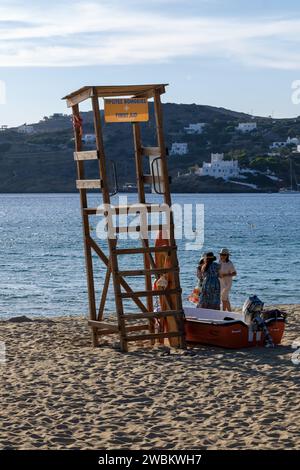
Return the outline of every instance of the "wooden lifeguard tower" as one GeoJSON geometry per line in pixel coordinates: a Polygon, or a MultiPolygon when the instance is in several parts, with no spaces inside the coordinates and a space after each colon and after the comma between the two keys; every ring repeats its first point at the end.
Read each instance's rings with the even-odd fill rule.
{"type": "MultiPolygon", "coordinates": [[[[149,231],[164,229],[162,224],[155,227],[147,225],[147,217],[148,213],[168,211],[171,206],[171,199],[163,127],[162,109],[160,95],[164,93],[166,84],[153,84],[151,85],[113,86],[86,86],[64,97],[67,101],[67,106],[72,108],[75,143],[74,157],[77,169],[77,179],[76,183],[80,196],[87,278],[89,309],[89,324],[91,328],[93,345],[97,347],[100,335],[119,334],[121,351],[128,351],[128,343],[142,340],[163,341],[167,337],[171,345],[181,348],[185,347],[184,330],[184,314],[182,304],[176,241],[174,237],[173,211],[168,212],[168,243],[161,246],[150,244],[148,235],[149,231]],[[139,122],[139,113],[119,113],[114,121],[132,122],[138,196],[138,200],[133,209],[140,216],[140,223],[135,229],[140,232],[138,246],[134,247],[120,247],[118,241],[118,233],[133,231],[131,227],[114,226],[112,214],[128,214],[132,209],[131,205],[111,206],[111,196],[102,130],[102,119],[99,106],[99,98],[104,98],[111,106],[128,103],[127,110],[131,104],[142,105],[148,109],[148,99],[154,98],[154,108],[157,144],[152,147],[143,147],[141,140],[141,130],[139,122]],[[96,149],[84,151],[82,143],[82,120],[79,110],[79,103],[91,98],[96,142],[96,149]],[[96,214],[105,217],[108,228],[107,239],[108,255],[104,252],[91,234],[89,217],[96,214]],[[93,258],[93,251],[107,267],[99,307],[96,304],[93,258]],[[153,280],[164,274],[168,275],[172,282],[170,287],[159,290],[159,296],[167,307],[160,311],[154,311],[153,300],[158,293],[153,288],[153,280]],[[115,301],[115,312],[109,314],[108,319],[104,320],[104,309],[111,277],[112,277],[115,301]],[[119,269],[119,257],[126,256],[130,267],[129,255],[141,254],[141,267],[134,265],[134,269],[119,269]],[[89,160],[98,160],[99,179],[88,180],[85,176],[84,163],[89,160]],[[103,209],[88,206],[88,190],[97,189],[102,193],[103,209]],[[163,204],[151,204],[146,201],[145,184],[153,184],[154,192],[161,194],[163,204]],[[124,278],[142,276],[145,280],[145,290],[134,290],[124,278]],[[125,312],[124,299],[131,299],[138,308],[138,312],[125,312]],[[169,262],[167,266],[157,267],[155,258],[164,253],[168,256],[169,262]],[[150,163],[150,174],[144,174],[143,159],[148,159],[150,163]],[[157,328],[157,324],[161,324],[172,319],[173,328],[157,328]],[[146,297],[146,305],[141,299],[146,297]]],[[[117,185],[113,193],[117,192],[117,185]]]]}

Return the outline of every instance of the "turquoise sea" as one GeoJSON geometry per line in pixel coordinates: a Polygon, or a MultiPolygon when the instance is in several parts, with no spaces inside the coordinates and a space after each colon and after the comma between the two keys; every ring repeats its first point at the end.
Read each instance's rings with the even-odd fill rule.
{"type": "MultiPolygon", "coordinates": [[[[0,202],[0,317],[21,315],[42,316],[81,315],[87,313],[87,298],[79,198],[77,194],[49,194],[9,195],[1,194],[0,202]]],[[[184,301],[188,306],[186,299],[195,284],[195,270],[201,252],[211,250],[217,252],[223,247],[229,248],[238,273],[233,285],[231,298],[234,306],[240,306],[248,295],[255,293],[266,303],[299,303],[300,253],[300,194],[178,194],[173,196],[173,202],[180,204],[204,204],[205,223],[204,230],[204,246],[195,250],[185,251],[185,240],[178,240],[180,267],[184,301]]],[[[99,295],[105,272],[104,266],[95,258],[96,281],[99,295]]],[[[122,266],[128,268],[138,266],[136,258],[122,257],[122,266]]],[[[96,206],[101,203],[100,196],[92,195],[90,199],[90,206],[96,206]]],[[[111,289],[107,309],[113,311],[114,305],[111,289]]],[[[91,220],[92,234],[96,238],[96,220],[91,220]]],[[[135,277],[131,282],[134,287],[141,283],[135,277]]],[[[135,194],[129,194],[129,201],[135,200],[135,194]]],[[[136,245],[135,241],[124,242],[132,246],[136,245]]],[[[153,200],[158,200],[154,195],[148,195],[153,200]]],[[[195,216],[192,227],[196,229],[195,216]]],[[[105,242],[100,241],[100,246],[105,247],[105,242]]]]}

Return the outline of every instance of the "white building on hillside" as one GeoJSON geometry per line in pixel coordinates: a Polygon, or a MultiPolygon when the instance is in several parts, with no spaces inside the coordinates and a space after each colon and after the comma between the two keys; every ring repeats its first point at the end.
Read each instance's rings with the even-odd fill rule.
{"type": "Polygon", "coordinates": [[[184,131],[188,134],[200,134],[203,132],[204,128],[206,125],[206,123],[197,123],[193,124],[189,124],[189,126],[188,127],[184,127],[184,131]]]}
{"type": "Polygon", "coordinates": [[[17,129],[16,129],[18,133],[26,134],[30,134],[34,133],[34,127],[25,123],[22,125],[17,127],[17,129]]]}
{"type": "Polygon", "coordinates": [[[231,177],[235,177],[239,176],[240,171],[239,170],[238,161],[234,160],[224,161],[224,153],[219,153],[213,154],[212,152],[211,157],[211,162],[209,163],[204,162],[202,167],[198,170],[197,174],[201,176],[210,176],[216,178],[220,178],[227,179],[231,177]]]}
{"type": "Polygon", "coordinates": [[[257,123],[255,122],[246,122],[244,123],[239,123],[237,127],[235,128],[239,131],[244,133],[249,132],[251,132],[257,129],[257,123]]]}
{"type": "Polygon", "coordinates": [[[298,146],[300,143],[300,139],[296,137],[290,138],[289,136],[286,141],[282,141],[274,142],[268,147],[271,149],[277,149],[286,147],[289,145],[293,145],[298,146]]]}
{"type": "Polygon", "coordinates": [[[95,134],[85,134],[84,136],[83,134],[82,141],[86,144],[92,144],[96,142],[96,138],[95,134]]]}
{"type": "Polygon", "coordinates": [[[174,142],[176,143],[172,143],[172,145],[170,153],[172,155],[183,155],[188,153],[188,144],[186,143],[180,143],[174,142]]]}
{"type": "Polygon", "coordinates": [[[298,137],[294,137],[292,138],[288,137],[286,142],[288,146],[289,145],[294,145],[298,146],[296,145],[300,144],[300,141],[298,137]]]}
{"type": "Polygon", "coordinates": [[[288,145],[287,141],[276,141],[278,142],[274,142],[268,147],[271,149],[277,149],[286,147],[288,145]]]}

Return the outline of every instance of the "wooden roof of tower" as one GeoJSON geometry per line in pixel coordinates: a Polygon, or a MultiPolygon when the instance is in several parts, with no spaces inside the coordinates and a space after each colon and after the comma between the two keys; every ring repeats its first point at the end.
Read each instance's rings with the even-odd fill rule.
{"type": "Polygon", "coordinates": [[[114,97],[124,96],[141,97],[145,97],[150,98],[154,96],[155,91],[157,91],[161,94],[165,93],[165,87],[169,84],[146,84],[144,85],[136,85],[114,86],[86,86],[79,89],[69,94],[62,98],[67,100],[67,106],[70,107],[75,105],[89,98],[94,95],[95,92],[98,97],[114,97]]]}

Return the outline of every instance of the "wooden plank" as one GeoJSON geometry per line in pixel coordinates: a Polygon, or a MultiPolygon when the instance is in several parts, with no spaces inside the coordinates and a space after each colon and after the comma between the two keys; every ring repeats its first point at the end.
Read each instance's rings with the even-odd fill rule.
{"type": "MultiPolygon", "coordinates": [[[[162,274],[171,272],[175,272],[173,267],[168,267],[170,268],[149,268],[145,269],[129,270],[120,271],[117,273],[123,277],[130,276],[139,276],[155,274],[162,274]]],[[[174,269],[179,269],[178,267],[174,269]]]]}
{"type": "Polygon", "coordinates": [[[106,274],[102,291],[101,298],[98,311],[98,319],[99,321],[102,320],[104,312],[105,305],[108,291],[111,273],[111,270],[109,264],[107,267],[106,274]]]}
{"type": "Polygon", "coordinates": [[[151,225],[147,225],[143,227],[139,225],[135,226],[126,226],[112,227],[112,231],[115,233],[125,233],[146,232],[150,232],[162,230],[168,228],[168,225],[164,224],[155,224],[151,225]]]}
{"type": "Polygon", "coordinates": [[[159,157],[160,155],[160,148],[158,147],[142,147],[141,150],[143,155],[148,156],[155,156],[159,157]]]}
{"type": "Polygon", "coordinates": [[[150,98],[154,98],[156,90],[158,94],[164,94],[165,92],[165,86],[161,86],[159,89],[152,89],[146,92],[142,93],[135,93],[134,97],[146,98],[144,97],[150,98]]]}
{"type": "Polygon", "coordinates": [[[102,180],[100,179],[89,180],[79,179],[81,180],[76,180],[76,185],[77,189],[101,189],[102,187],[102,180]]]}
{"type": "MultiPolygon", "coordinates": [[[[113,214],[127,214],[129,213],[133,215],[139,212],[144,211],[150,213],[165,212],[169,210],[167,206],[158,204],[134,204],[130,205],[124,205],[114,206],[112,205],[111,209],[113,214]]],[[[96,207],[92,208],[86,208],[85,213],[89,215],[97,215],[95,214],[103,215],[108,210],[101,207],[97,208],[96,207]]]]}
{"type": "Polygon", "coordinates": [[[164,318],[170,316],[179,316],[179,317],[184,315],[183,312],[176,311],[172,310],[168,311],[158,312],[138,313],[126,314],[124,315],[124,319],[129,321],[134,320],[140,319],[155,318],[164,318]]]}
{"type": "Polygon", "coordinates": [[[151,340],[152,340],[164,338],[181,337],[181,333],[179,332],[164,332],[162,333],[143,334],[141,335],[132,335],[126,336],[126,340],[129,341],[151,340]]]}
{"type": "Polygon", "coordinates": [[[171,246],[163,247],[159,246],[155,247],[156,246],[146,247],[125,248],[117,248],[116,250],[116,254],[119,255],[146,253],[165,252],[176,250],[177,250],[177,247],[178,246],[175,245],[171,246]]]}
{"type": "Polygon", "coordinates": [[[92,330],[94,330],[96,332],[97,336],[105,336],[113,334],[119,334],[119,331],[115,331],[113,328],[113,330],[109,329],[99,329],[92,327],[91,326],[92,330]]]}
{"type": "Polygon", "coordinates": [[[95,150],[91,150],[89,151],[85,151],[75,152],[73,153],[75,162],[76,161],[95,160],[99,159],[98,158],[98,152],[95,150]]]}
{"type": "Polygon", "coordinates": [[[155,296],[159,296],[177,294],[182,292],[181,288],[174,288],[175,289],[154,290],[156,291],[151,290],[141,291],[135,291],[130,293],[128,292],[122,292],[120,295],[121,298],[130,298],[134,296],[139,297],[155,296]]]}
{"type": "Polygon", "coordinates": [[[160,94],[165,93],[165,88],[168,84],[149,84],[144,85],[137,85],[115,86],[85,86],[67,95],[62,98],[67,100],[67,106],[70,107],[80,103],[81,102],[92,96],[93,90],[97,97],[129,96],[140,97],[147,97],[149,98],[154,97],[155,91],[160,94]]]}
{"type": "Polygon", "coordinates": [[[126,326],[125,329],[126,332],[135,331],[142,331],[149,330],[149,325],[148,323],[146,324],[136,325],[126,326]]]}
{"type": "MultiPolygon", "coordinates": [[[[146,174],[148,175],[143,175],[143,180],[145,184],[153,184],[153,182],[158,183],[160,182],[165,184],[165,178],[161,176],[154,176],[150,175],[146,174]]],[[[171,180],[171,176],[168,176],[168,181],[170,184],[171,180]]],[[[170,205],[169,207],[171,207],[170,205]]]]}
{"type": "Polygon", "coordinates": [[[136,85],[114,86],[98,86],[94,87],[97,93],[97,97],[114,96],[125,96],[136,95],[140,96],[143,92],[146,96],[149,92],[153,96],[155,90],[162,92],[168,84],[149,84],[144,85],[136,85]]]}
{"type": "Polygon", "coordinates": [[[88,322],[89,326],[93,327],[94,328],[106,330],[111,330],[115,332],[118,332],[118,326],[107,322],[102,321],[90,320],[88,322]]]}
{"type": "Polygon", "coordinates": [[[88,215],[97,215],[98,213],[98,208],[85,208],[84,211],[85,214],[88,215]]]}
{"type": "Polygon", "coordinates": [[[65,97],[67,100],[67,107],[73,107],[73,106],[78,104],[83,101],[84,101],[90,97],[92,93],[92,87],[83,87],[78,93],[73,96],[69,97],[65,97]]]}
{"type": "MultiPolygon", "coordinates": [[[[92,328],[97,330],[97,334],[99,335],[118,334],[119,332],[119,328],[115,325],[107,324],[107,327],[102,327],[96,324],[96,323],[100,323],[98,322],[89,322],[89,326],[92,328]]],[[[148,322],[147,324],[135,325],[126,326],[125,328],[125,332],[138,331],[144,331],[149,329],[149,327],[148,322]]]]}

